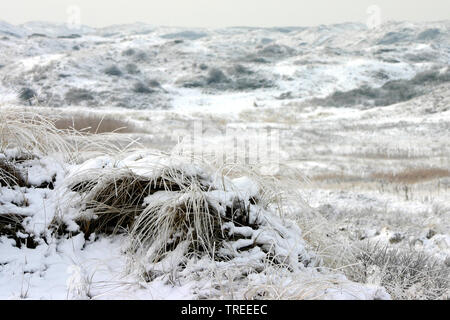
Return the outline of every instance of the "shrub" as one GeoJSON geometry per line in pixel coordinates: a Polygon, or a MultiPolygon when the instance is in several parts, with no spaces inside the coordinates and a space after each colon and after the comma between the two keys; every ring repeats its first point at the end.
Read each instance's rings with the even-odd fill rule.
{"type": "Polygon", "coordinates": [[[79,34],[71,34],[69,35],[58,36],[58,38],[63,39],[75,39],[83,37],[79,34]]]}
{"type": "Polygon", "coordinates": [[[154,92],[154,90],[149,87],[142,82],[138,81],[140,82],[135,83],[133,87],[133,92],[143,94],[149,94],[154,92]]]}
{"type": "Polygon", "coordinates": [[[291,55],[295,53],[295,50],[292,48],[284,45],[272,44],[271,44],[258,51],[258,55],[261,55],[267,57],[273,57],[277,58],[291,55]]]}
{"type": "Polygon", "coordinates": [[[418,40],[432,40],[438,37],[441,33],[439,29],[435,28],[430,28],[432,29],[428,29],[420,33],[417,37],[418,40]]]}
{"type": "Polygon", "coordinates": [[[273,86],[274,85],[272,81],[266,79],[258,78],[243,78],[235,80],[234,89],[239,90],[253,90],[263,88],[268,88],[273,86]]]}
{"type": "Polygon", "coordinates": [[[139,62],[139,61],[143,62],[141,61],[146,61],[148,59],[148,55],[144,51],[140,51],[136,53],[135,52],[134,59],[134,60],[139,62]]]}
{"type": "Polygon", "coordinates": [[[32,100],[35,99],[37,95],[35,91],[30,88],[22,88],[24,89],[20,90],[19,97],[21,100],[27,102],[31,104],[32,100]]]}
{"type": "Polygon", "coordinates": [[[126,72],[130,74],[136,74],[140,73],[140,72],[136,64],[132,63],[130,63],[125,66],[125,68],[126,72]]]}
{"type": "Polygon", "coordinates": [[[0,214],[0,236],[6,236],[6,237],[14,240],[17,248],[21,248],[24,244],[28,248],[32,249],[36,248],[37,244],[32,236],[26,233],[25,229],[22,223],[26,216],[17,214],[0,214]]]}
{"type": "Polygon", "coordinates": [[[0,186],[16,186],[16,185],[21,187],[26,186],[26,182],[25,181],[18,170],[17,170],[13,164],[9,162],[4,159],[0,158],[0,186]]]}
{"type": "Polygon", "coordinates": [[[46,38],[48,37],[44,34],[38,33],[34,33],[30,35],[29,34],[28,38],[46,38]]]}
{"type": "Polygon", "coordinates": [[[417,85],[422,85],[432,83],[437,84],[450,81],[450,69],[447,69],[445,72],[441,73],[439,71],[435,70],[428,70],[417,74],[411,81],[412,84],[417,85]]]}
{"type": "Polygon", "coordinates": [[[264,64],[269,62],[268,60],[264,58],[254,54],[251,54],[247,56],[242,59],[247,62],[258,63],[264,64]]]}
{"type": "Polygon", "coordinates": [[[88,238],[92,232],[110,234],[127,231],[131,237],[131,251],[134,256],[144,254],[148,264],[158,264],[167,257],[178,257],[171,262],[176,269],[189,257],[206,257],[218,261],[227,261],[245,256],[251,253],[255,263],[261,267],[268,263],[272,263],[295,270],[311,263],[314,258],[306,252],[298,227],[292,222],[281,223],[273,212],[267,210],[265,194],[258,186],[247,193],[240,192],[226,176],[216,177],[213,169],[206,165],[188,165],[185,159],[166,158],[155,155],[144,155],[139,153],[127,159],[136,162],[127,168],[111,168],[103,170],[81,172],[74,176],[68,186],[73,191],[81,195],[83,206],[86,210],[75,220],[88,238]]]}
{"type": "Polygon", "coordinates": [[[397,43],[406,41],[411,39],[410,34],[406,32],[388,32],[379,40],[377,44],[380,45],[389,45],[397,43]]]}
{"type": "Polygon", "coordinates": [[[71,89],[66,93],[65,98],[65,100],[67,104],[72,105],[76,105],[81,103],[82,102],[95,100],[93,95],[91,91],[84,89],[71,89]]]}
{"type": "Polygon", "coordinates": [[[208,72],[207,78],[206,80],[207,84],[215,84],[227,82],[229,81],[225,74],[220,69],[214,68],[208,72]]]}
{"type": "Polygon", "coordinates": [[[240,64],[235,64],[237,65],[234,65],[231,71],[235,74],[240,75],[244,74],[245,75],[249,75],[254,73],[253,71],[247,68],[240,64]]]}
{"type": "Polygon", "coordinates": [[[161,86],[160,82],[154,79],[148,81],[148,85],[153,88],[160,88],[161,86]]]}
{"type": "Polygon", "coordinates": [[[105,74],[112,76],[120,76],[122,75],[122,71],[116,66],[113,65],[105,69],[105,74]]]}
{"type": "Polygon", "coordinates": [[[207,34],[202,32],[188,31],[183,31],[181,32],[173,33],[162,35],[161,38],[168,39],[178,39],[176,38],[191,40],[196,40],[207,36],[207,34]]]}
{"type": "Polygon", "coordinates": [[[206,79],[203,77],[194,77],[196,78],[188,79],[184,78],[177,80],[177,83],[181,84],[182,87],[187,88],[197,88],[206,86],[206,79]]]}
{"type": "Polygon", "coordinates": [[[131,56],[135,54],[137,52],[134,49],[130,48],[125,50],[122,53],[123,56],[131,56]]]}
{"type": "Polygon", "coordinates": [[[418,252],[412,249],[394,249],[388,246],[367,243],[361,250],[357,257],[361,264],[361,271],[356,281],[364,283],[371,281],[375,281],[387,289],[394,299],[443,299],[447,293],[450,283],[450,269],[442,262],[422,252],[418,252]]]}
{"type": "Polygon", "coordinates": [[[325,98],[321,99],[313,99],[312,102],[316,104],[321,104],[339,107],[340,106],[353,106],[360,105],[368,107],[375,106],[385,106],[409,100],[425,93],[425,86],[435,85],[450,81],[450,71],[442,72],[434,69],[419,73],[413,78],[409,80],[394,80],[386,82],[381,88],[374,88],[364,85],[358,88],[348,91],[337,91],[325,98]]]}

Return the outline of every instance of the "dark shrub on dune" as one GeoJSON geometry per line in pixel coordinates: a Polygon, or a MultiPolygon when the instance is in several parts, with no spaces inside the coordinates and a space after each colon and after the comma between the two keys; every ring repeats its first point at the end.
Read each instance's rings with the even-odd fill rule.
{"type": "Polygon", "coordinates": [[[223,71],[217,68],[212,68],[208,73],[207,79],[206,80],[207,84],[215,84],[222,83],[230,81],[229,80],[226,76],[223,71]]]}
{"type": "Polygon", "coordinates": [[[125,66],[125,68],[126,72],[130,74],[136,74],[140,73],[140,71],[137,66],[137,65],[133,63],[130,63],[125,66]]]}
{"type": "Polygon", "coordinates": [[[120,76],[122,75],[122,71],[116,66],[110,66],[104,70],[105,74],[112,76],[120,76]]]}
{"type": "Polygon", "coordinates": [[[178,39],[196,40],[207,36],[207,34],[202,32],[188,31],[183,31],[181,32],[173,33],[162,35],[161,38],[168,39],[178,39]]]}
{"type": "Polygon", "coordinates": [[[160,88],[161,86],[160,82],[154,79],[148,81],[148,85],[153,88],[160,88]]]}
{"type": "Polygon", "coordinates": [[[36,93],[33,89],[29,88],[22,88],[24,89],[20,90],[19,97],[22,101],[27,102],[31,104],[32,100],[38,95],[36,93]]]}
{"type": "Polygon", "coordinates": [[[253,90],[263,88],[268,88],[273,86],[274,84],[269,80],[262,78],[243,78],[241,79],[237,79],[235,82],[234,88],[241,91],[244,90],[253,90]]]}
{"type": "Polygon", "coordinates": [[[59,39],[74,39],[81,38],[82,36],[78,34],[72,34],[68,35],[58,36],[59,39]]]}
{"type": "Polygon", "coordinates": [[[230,72],[237,75],[249,75],[254,73],[253,71],[247,68],[240,64],[236,64],[231,68],[230,72]]]}
{"type": "Polygon", "coordinates": [[[428,91],[425,88],[447,82],[450,82],[450,70],[444,72],[434,69],[423,72],[419,73],[413,78],[406,80],[395,80],[389,81],[379,88],[375,88],[365,85],[355,89],[347,91],[337,91],[325,98],[315,99],[311,100],[315,104],[333,106],[355,106],[359,105],[367,107],[376,106],[385,106],[406,101],[424,94],[428,91]]]}
{"type": "Polygon", "coordinates": [[[94,97],[91,91],[84,89],[71,89],[66,93],[65,98],[65,100],[68,105],[77,105],[85,101],[90,101],[94,100],[94,97]]]}
{"type": "Polygon", "coordinates": [[[397,43],[405,42],[406,41],[411,40],[411,36],[410,36],[409,32],[403,31],[405,32],[389,32],[384,35],[378,42],[377,44],[380,45],[391,45],[397,43]]]}
{"type": "Polygon", "coordinates": [[[133,85],[133,92],[143,94],[149,94],[154,92],[155,91],[148,86],[142,82],[138,82],[133,85]]]}
{"type": "Polygon", "coordinates": [[[439,29],[435,28],[430,28],[432,29],[428,29],[420,33],[417,37],[418,40],[432,40],[436,38],[441,35],[441,33],[439,29]]]}
{"type": "Polygon", "coordinates": [[[135,54],[137,52],[134,49],[130,48],[125,50],[122,53],[123,56],[131,56],[135,54]]]}

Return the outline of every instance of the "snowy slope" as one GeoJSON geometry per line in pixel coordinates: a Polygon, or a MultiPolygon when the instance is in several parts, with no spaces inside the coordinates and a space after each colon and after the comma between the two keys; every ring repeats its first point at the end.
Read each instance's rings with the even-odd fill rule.
{"type": "MultiPolygon", "coordinates": [[[[129,108],[163,109],[171,108],[194,98],[194,104],[211,105],[210,97],[219,94],[236,95],[244,107],[251,107],[254,100],[276,103],[280,100],[303,100],[315,97],[324,97],[337,91],[346,91],[366,86],[377,88],[392,80],[411,79],[418,73],[447,66],[450,61],[449,21],[430,23],[389,22],[376,29],[368,29],[365,25],[352,23],[326,26],[295,28],[258,28],[188,29],[169,27],[157,27],[139,23],[96,29],[85,27],[75,31],[66,26],[37,22],[17,26],[1,23],[0,31],[7,36],[0,40],[0,77],[3,90],[21,91],[28,87],[36,93],[39,105],[63,106],[67,105],[114,106],[129,108]],[[7,37],[9,33],[20,37],[7,37]]],[[[30,104],[23,99],[10,102],[30,104]]]]}

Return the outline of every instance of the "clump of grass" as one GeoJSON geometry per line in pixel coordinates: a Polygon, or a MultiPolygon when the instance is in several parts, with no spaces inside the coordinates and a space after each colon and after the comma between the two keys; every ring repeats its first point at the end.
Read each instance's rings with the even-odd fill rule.
{"type": "Polygon", "coordinates": [[[122,50],[122,55],[125,56],[131,56],[135,54],[136,52],[133,48],[129,48],[127,49],[123,51],[122,50]]]}
{"type": "Polygon", "coordinates": [[[140,52],[135,53],[134,57],[134,61],[139,62],[144,62],[148,60],[149,59],[147,53],[143,51],[138,51],[140,52]]]}
{"type": "Polygon", "coordinates": [[[360,87],[349,91],[336,91],[327,97],[323,98],[315,98],[310,101],[314,104],[339,107],[346,106],[362,106],[367,107],[382,106],[386,106],[406,101],[422,95],[428,91],[423,88],[449,82],[450,80],[450,71],[441,72],[435,69],[433,69],[416,74],[414,78],[405,80],[392,80],[387,82],[382,86],[378,88],[374,88],[366,85],[360,87]]]}
{"type": "Polygon", "coordinates": [[[191,40],[195,40],[208,36],[207,34],[203,32],[189,31],[183,31],[179,32],[162,35],[161,38],[168,39],[178,39],[176,38],[191,40]]]}
{"type": "MultiPolygon", "coordinates": [[[[23,221],[27,216],[15,213],[8,213],[0,212],[0,236],[5,236],[16,241],[16,247],[20,247],[25,244],[29,248],[37,247],[35,241],[31,236],[27,234],[22,224],[23,221]]],[[[12,188],[27,187],[27,183],[24,179],[19,171],[12,162],[9,161],[4,158],[0,158],[0,187],[12,188]]],[[[23,202],[14,205],[21,206],[27,203],[25,198],[23,202]]],[[[0,208],[3,204],[0,200],[0,208]]]]}
{"type": "Polygon", "coordinates": [[[5,186],[9,187],[17,185],[22,187],[26,185],[25,181],[18,170],[15,167],[12,163],[10,163],[5,159],[0,158],[0,186],[5,186]]]}
{"type": "Polygon", "coordinates": [[[21,248],[24,244],[28,248],[36,248],[37,244],[34,238],[27,234],[22,224],[23,221],[26,216],[21,215],[17,214],[0,214],[0,236],[5,236],[8,238],[13,239],[16,243],[16,247],[21,248]]]}
{"type": "Polygon", "coordinates": [[[270,44],[258,51],[258,54],[265,57],[283,57],[292,55],[296,52],[293,48],[283,45],[274,44],[270,44]]]}
{"type": "Polygon", "coordinates": [[[161,83],[155,79],[152,79],[148,81],[148,85],[153,88],[161,88],[161,83]]]}
{"type": "Polygon", "coordinates": [[[412,249],[403,249],[393,248],[386,245],[374,244],[367,243],[360,251],[357,258],[360,263],[359,268],[359,272],[355,279],[359,282],[376,282],[386,288],[387,290],[394,299],[429,299],[433,300],[447,298],[450,290],[450,270],[444,263],[429,255],[423,252],[416,251],[412,249]]]}
{"type": "Polygon", "coordinates": [[[37,94],[33,89],[29,88],[23,88],[19,93],[19,98],[23,101],[28,103],[31,105],[34,99],[36,99],[37,95],[37,94]]]}
{"type": "Polygon", "coordinates": [[[149,94],[154,92],[154,90],[150,88],[150,87],[143,83],[144,82],[138,81],[140,82],[136,82],[133,86],[133,92],[141,94],[149,94]]]}
{"type": "Polygon", "coordinates": [[[254,73],[255,72],[241,64],[235,64],[231,69],[231,73],[239,75],[245,74],[243,75],[250,75],[254,73]]]}
{"type": "Polygon", "coordinates": [[[125,230],[133,224],[135,218],[145,209],[142,206],[145,197],[159,191],[168,190],[172,191],[179,190],[179,186],[167,180],[158,179],[154,180],[136,175],[132,171],[128,170],[117,169],[108,173],[102,172],[103,177],[97,176],[91,180],[78,182],[71,186],[71,190],[87,194],[84,202],[87,210],[92,209],[96,218],[94,219],[90,216],[83,216],[77,221],[81,224],[81,229],[88,237],[92,232],[101,233],[114,233],[125,230]]]}
{"type": "Polygon", "coordinates": [[[170,165],[164,165],[152,158],[150,162],[128,168],[118,165],[114,168],[79,174],[69,188],[81,195],[83,214],[75,220],[87,237],[94,232],[112,234],[123,231],[130,235],[130,251],[133,257],[145,255],[146,265],[156,269],[158,264],[164,265],[167,258],[176,262],[175,267],[179,266],[188,258],[206,256],[217,261],[232,260],[242,252],[258,250],[260,260],[262,256],[276,264],[289,265],[294,269],[299,264],[308,265],[311,261],[301,245],[300,230],[297,234],[287,229],[269,212],[264,199],[268,194],[259,187],[260,192],[253,190],[251,194],[242,194],[237,191],[229,179],[207,165],[197,167],[170,165]],[[296,237],[290,242],[285,239],[296,237]],[[175,254],[178,259],[172,259],[175,254]]]}
{"type": "MultiPolygon", "coordinates": [[[[78,221],[82,226],[81,230],[88,235],[93,232],[99,232],[114,233],[125,230],[133,224],[134,220],[144,212],[145,208],[143,205],[145,198],[157,192],[165,191],[172,192],[179,192],[184,188],[198,180],[197,178],[188,176],[183,173],[176,170],[172,171],[167,166],[157,178],[151,178],[135,174],[132,170],[117,168],[113,169],[109,172],[102,172],[96,176],[92,173],[92,180],[77,182],[71,186],[72,190],[85,194],[84,203],[87,211],[92,210],[95,217],[93,220],[90,214],[81,217],[78,221]]],[[[203,189],[207,188],[204,184],[203,189]]]]}
{"type": "Polygon", "coordinates": [[[32,112],[23,112],[11,109],[2,109],[0,116],[0,152],[4,152],[7,149],[17,149],[23,154],[33,156],[37,153],[42,154],[47,154],[51,153],[63,155],[69,155],[72,148],[65,138],[63,132],[54,126],[52,120],[32,112]]]}
{"type": "Polygon", "coordinates": [[[223,71],[217,68],[214,68],[209,70],[206,80],[206,83],[210,85],[212,84],[216,84],[221,83],[228,82],[229,80],[226,76],[223,71]]]}
{"type": "Polygon", "coordinates": [[[82,102],[86,102],[95,100],[94,96],[92,91],[84,89],[83,89],[73,88],[75,89],[70,89],[65,95],[65,100],[68,105],[78,105],[82,103],[82,102]]]}
{"type": "Polygon", "coordinates": [[[115,133],[129,133],[144,132],[135,126],[131,123],[126,121],[109,117],[99,117],[92,115],[86,115],[78,114],[70,118],[62,117],[55,120],[54,123],[55,127],[60,130],[73,130],[87,134],[92,134],[115,133]]]}
{"type": "Polygon", "coordinates": [[[88,157],[99,155],[120,154],[125,151],[129,151],[136,146],[140,144],[128,136],[117,135],[115,131],[130,132],[135,132],[139,129],[126,122],[118,120],[105,121],[100,118],[92,118],[88,116],[76,116],[78,120],[63,118],[56,116],[44,116],[30,111],[18,110],[14,108],[2,108],[0,114],[0,152],[4,154],[7,149],[13,149],[20,157],[31,158],[38,158],[45,155],[52,155],[59,159],[71,162],[76,162],[88,157]],[[85,129],[80,132],[76,129],[85,129]]]}
{"type": "Polygon", "coordinates": [[[335,295],[342,296],[346,299],[387,299],[389,298],[383,289],[379,289],[373,292],[363,292],[367,289],[360,284],[357,284],[335,274],[320,272],[302,272],[294,274],[290,274],[278,268],[271,267],[265,273],[266,276],[263,283],[256,285],[250,284],[244,294],[245,300],[317,300],[328,299],[335,295]]]}
{"type": "Polygon", "coordinates": [[[140,71],[136,64],[132,63],[128,63],[125,67],[125,69],[127,73],[135,75],[136,74],[140,73],[140,71]]]}
{"type": "Polygon", "coordinates": [[[112,76],[116,76],[118,77],[122,76],[122,72],[117,66],[113,65],[108,67],[104,70],[105,74],[112,76]]]}
{"type": "Polygon", "coordinates": [[[450,170],[442,168],[410,168],[397,173],[374,173],[372,176],[374,179],[386,181],[390,183],[406,183],[411,184],[420,182],[439,178],[450,177],[450,170]]]}

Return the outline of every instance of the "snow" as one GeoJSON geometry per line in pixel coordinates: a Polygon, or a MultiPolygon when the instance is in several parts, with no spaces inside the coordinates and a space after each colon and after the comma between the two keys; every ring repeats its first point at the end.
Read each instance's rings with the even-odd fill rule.
{"type": "Polygon", "coordinates": [[[124,275],[126,260],[121,251],[123,244],[121,237],[109,238],[101,238],[93,242],[85,242],[83,233],[69,239],[62,239],[48,245],[42,242],[36,249],[18,248],[12,245],[10,241],[2,237],[0,243],[1,256],[0,269],[0,299],[145,299],[158,298],[173,299],[188,299],[192,297],[185,288],[175,289],[165,283],[160,279],[144,289],[136,278],[124,275]]]}
{"type": "MultiPolygon", "coordinates": [[[[449,177],[444,175],[416,181],[387,182],[380,177],[392,175],[397,177],[411,169],[449,169],[449,150],[450,93],[448,83],[426,84],[422,95],[393,105],[376,107],[315,105],[310,99],[368,86],[378,88],[393,80],[410,80],[420,72],[432,69],[445,76],[450,62],[449,21],[430,23],[389,22],[374,30],[355,24],[294,28],[288,33],[262,28],[199,29],[193,31],[206,35],[193,40],[186,36],[187,29],[136,24],[98,29],[86,27],[74,32],[65,26],[40,22],[14,26],[0,21],[0,35],[9,37],[0,40],[0,105],[26,111],[28,102],[21,101],[16,94],[26,87],[40,93],[32,109],[46,115],[111,117],[130,122],[144,132],[129,134],[155,150],[100,156],[86,155],[80,163],[66,163],[57,155],[40,155],[17,164],[29,186],[12,187],[0,186],[0,215],[14,214],[25,216],[17,236],[23,240],[36,235],[37,248],[17,247],[14,240],[0,235],[0,299],[177,299],[224,298],[223,292],[232,292],[231,298],[244,298],[261,289],[286,294],[285,298],[356,299],[389,299],[390,295],[381,286],[381,271],[370,265],[367,283],[355,283],[344,276],[345,270],[320,271],[321,257],[312,247],[309,237],[320,230],[335,241],[343,239],[356,247],[368,241],[403,250],[416,250],[444,262],[450,258],[449,177]],[[280,159],[286,167],[261,164],[260,174],[284,177],[295,171],[302,173],[293,178],[305,182],[298,191],[313,212],[319,212],[329,226],[300,224],[302,208],[295,201],[288,216],[278,217],[268,208],[249,206],[249,224],[259,224],[259,229],[227,222],[222,225],[222,232],[235,239],[219,250],[219,254],[233,257],[228,261],[215,261],[207,257],[186,257],[187,242],[182,242],[158,263],[148,264],[148,256],[130,257],[126,235],[111,236],[91,234],[87,241],[75,219],[82,214],[90,214],[82,207],[83,196],[69,189],[72,183],[90,178],[102,183],[115,170],[129,171],[149,179],[158,177],[169,167],[193,176],[198,175],[214,188],[204,194],[220,213],[238,197],[248,206],[261,190],[258,181],[244,174],[226,180],[184,160],[176,154],[190,143],[175,145],[191,133],[194,119],[203,121],[205,153],[229,145],[222,133],[231,127],[246,131],[271,128],[280,132],[280,159]],[[185,88],[182,81],[206,77],[213,67],[222,70],[230,82],[215,84],[203,83],[197,88],[185,88]],[[162,85],[149,95],[132,92],[133,83],[156,80],[162,85]],[[87,89],[94,99],[68,103],[65,94],[78,88],[87,89]],[[265,262],[267,250],[296,271],[269,268],[265,262]],[[271,85],[237,90],[231,86],[239,79],[256,83],[262,79],[271,85]],[[440,29],[440,35],[436,39],[418,40],[417,35],[431,28],[440,29]],[[63,221],[67,235],[57,236],[50,231],[56,219],[63,221]],[[379,43],[391,31],[406,36],[391,44],[379,43]],[[105,75],[104,69],[114,64],[124,73],[119,77],[105,75]],[[133,75],[125,70],[128,64],[135,64],[139,72],[133,75]],[[244,66],[250,73],[236,74],[235,65],[244,66]],[[80,34],[81,38],[69,39],[57,38],[72,33],[80,34]],[[225,279],[240,279],[229,289],[225,279]],[[142,278],[143,270],[154,276],[151,280],[142,278]],[[131,48],[137,53],[129,56],[122,53],[131,48]],[[44,33],[46,37],[27,37],[34,33],[44,33]],[[176,270],[180,260],[187,268],[176,270]],[[178,33],[173,40],[163,36],[178,33]],[[175,285],[172,280],[175,275],[180,277],[175,285]],[[254,61],[261,56],[265,61],[254,61]]],[[[160,191],[144,198],[143,206],[186,200],[170,191],[160,191]]],[[[12,159],[21,155],[17,148],[0,151],[0,159],[12,159]]]]}
{"type": "MultiPolygon", "coordinates": [[[[0,238],[1,259],[0,264],[0,298],[7,299],[142,299],[158,298],[169,299],[191,299],[196,297],[193,290],[201,284],[205,290],[205,283],[193,282],[186,279],[176,286],[169,284],[163,279],[177,270],[180,262],[188,263],[189,259],[184,255],[190,243],[186,241],[180,243],[159,262],[145,265],[146,271],[158,274],[155,280],[143,284],[135,265],[130,268],[129,253],[126,253],[128,242],[125,235],[107,236],[93,234],[86,241],[84,234],[79,232],[73,220],[79,214],[73,201],[65,201],[58,197],[62,194],[70,198],[73,193],[68,190],[64,191],[65,185],[58,180],[94,170],[111,170],[110,164],[114,163],[131,168],[137,168],[145,165],[168,163],[181,165],[181,159],[158,157],[152,154],[146,156],[130,154],[123,163],[104,156],[88,160],[80,165],[63,166],[59,164],[51,170],[45,170],[51,161],[48,156],[40,161],[32,159],[22,164],[23,168],[28,168],[28,174],[35,173],[38,178],[34,182],[39,183],[58,171],[56,184],[59,188],[54,190],[33,187],[20,190],[3,187],[1,197],[3,203],[0,207],[6,213],[27,213],[28,217],[23,222],[26,231],[34,235],[37,242],[36,248],[17,247],[15,241],[4,236],[0,238]],[[57,212],[62,212],[69,230],[75,231],[75,235],[56,237],[49,232],[49,228],[57,212]],[[20,193],[27,194],[28,208],[15,207],[11,212],[12,202],[17,200],[20,193]]],[[[273,256],[301,272],[306,268],[299,262],[298,257],[308,262],[315,258],[305,250],[306,245],[301,237],[301,230],[295,225],[264,212],[251,212],[251,224],[261,224],[262,228],[255,230],[249,227],[237,226],[230,222],[223,225],[223,229],[229,236],[239,235],[248,239],[239,239],[220,249],[220,253],[236,257],[220,266],[242,264],[246,263],[250,266],[260,266],[266,255],[263,251],[273,252],[273,256]],[[244,247],[258,245],[247,251],[240,252],[244,247]]],[[[260,187],[248,177],[243,177],[227,181],[226,186],[231,187],[230,191],[211,190],[212,199],[230,198],[224,204],[229,203],[237,194],[245,199],[257,195],[260,187]]],[[[144,200],[144,204],[168,201],[169,191],[152,194],[144,200]]],[[[203,174],[191,165],[182,165],[188,174],[203,174]]],[[[28,234],[19,233],[18,237],[27,238],[28,234]]],[[[368,297],[376,296],[368,290],[368,297]]],[[[366,297],[361,292],[357,299],[366,297]]],[[[336,297],[334,293],[329,293],[329,297],[336,297]]],[[[147,256],[153,251],[150,247],[147,256]]],[[[157,170],[150,176],[155,176],[157,170]]]]}

